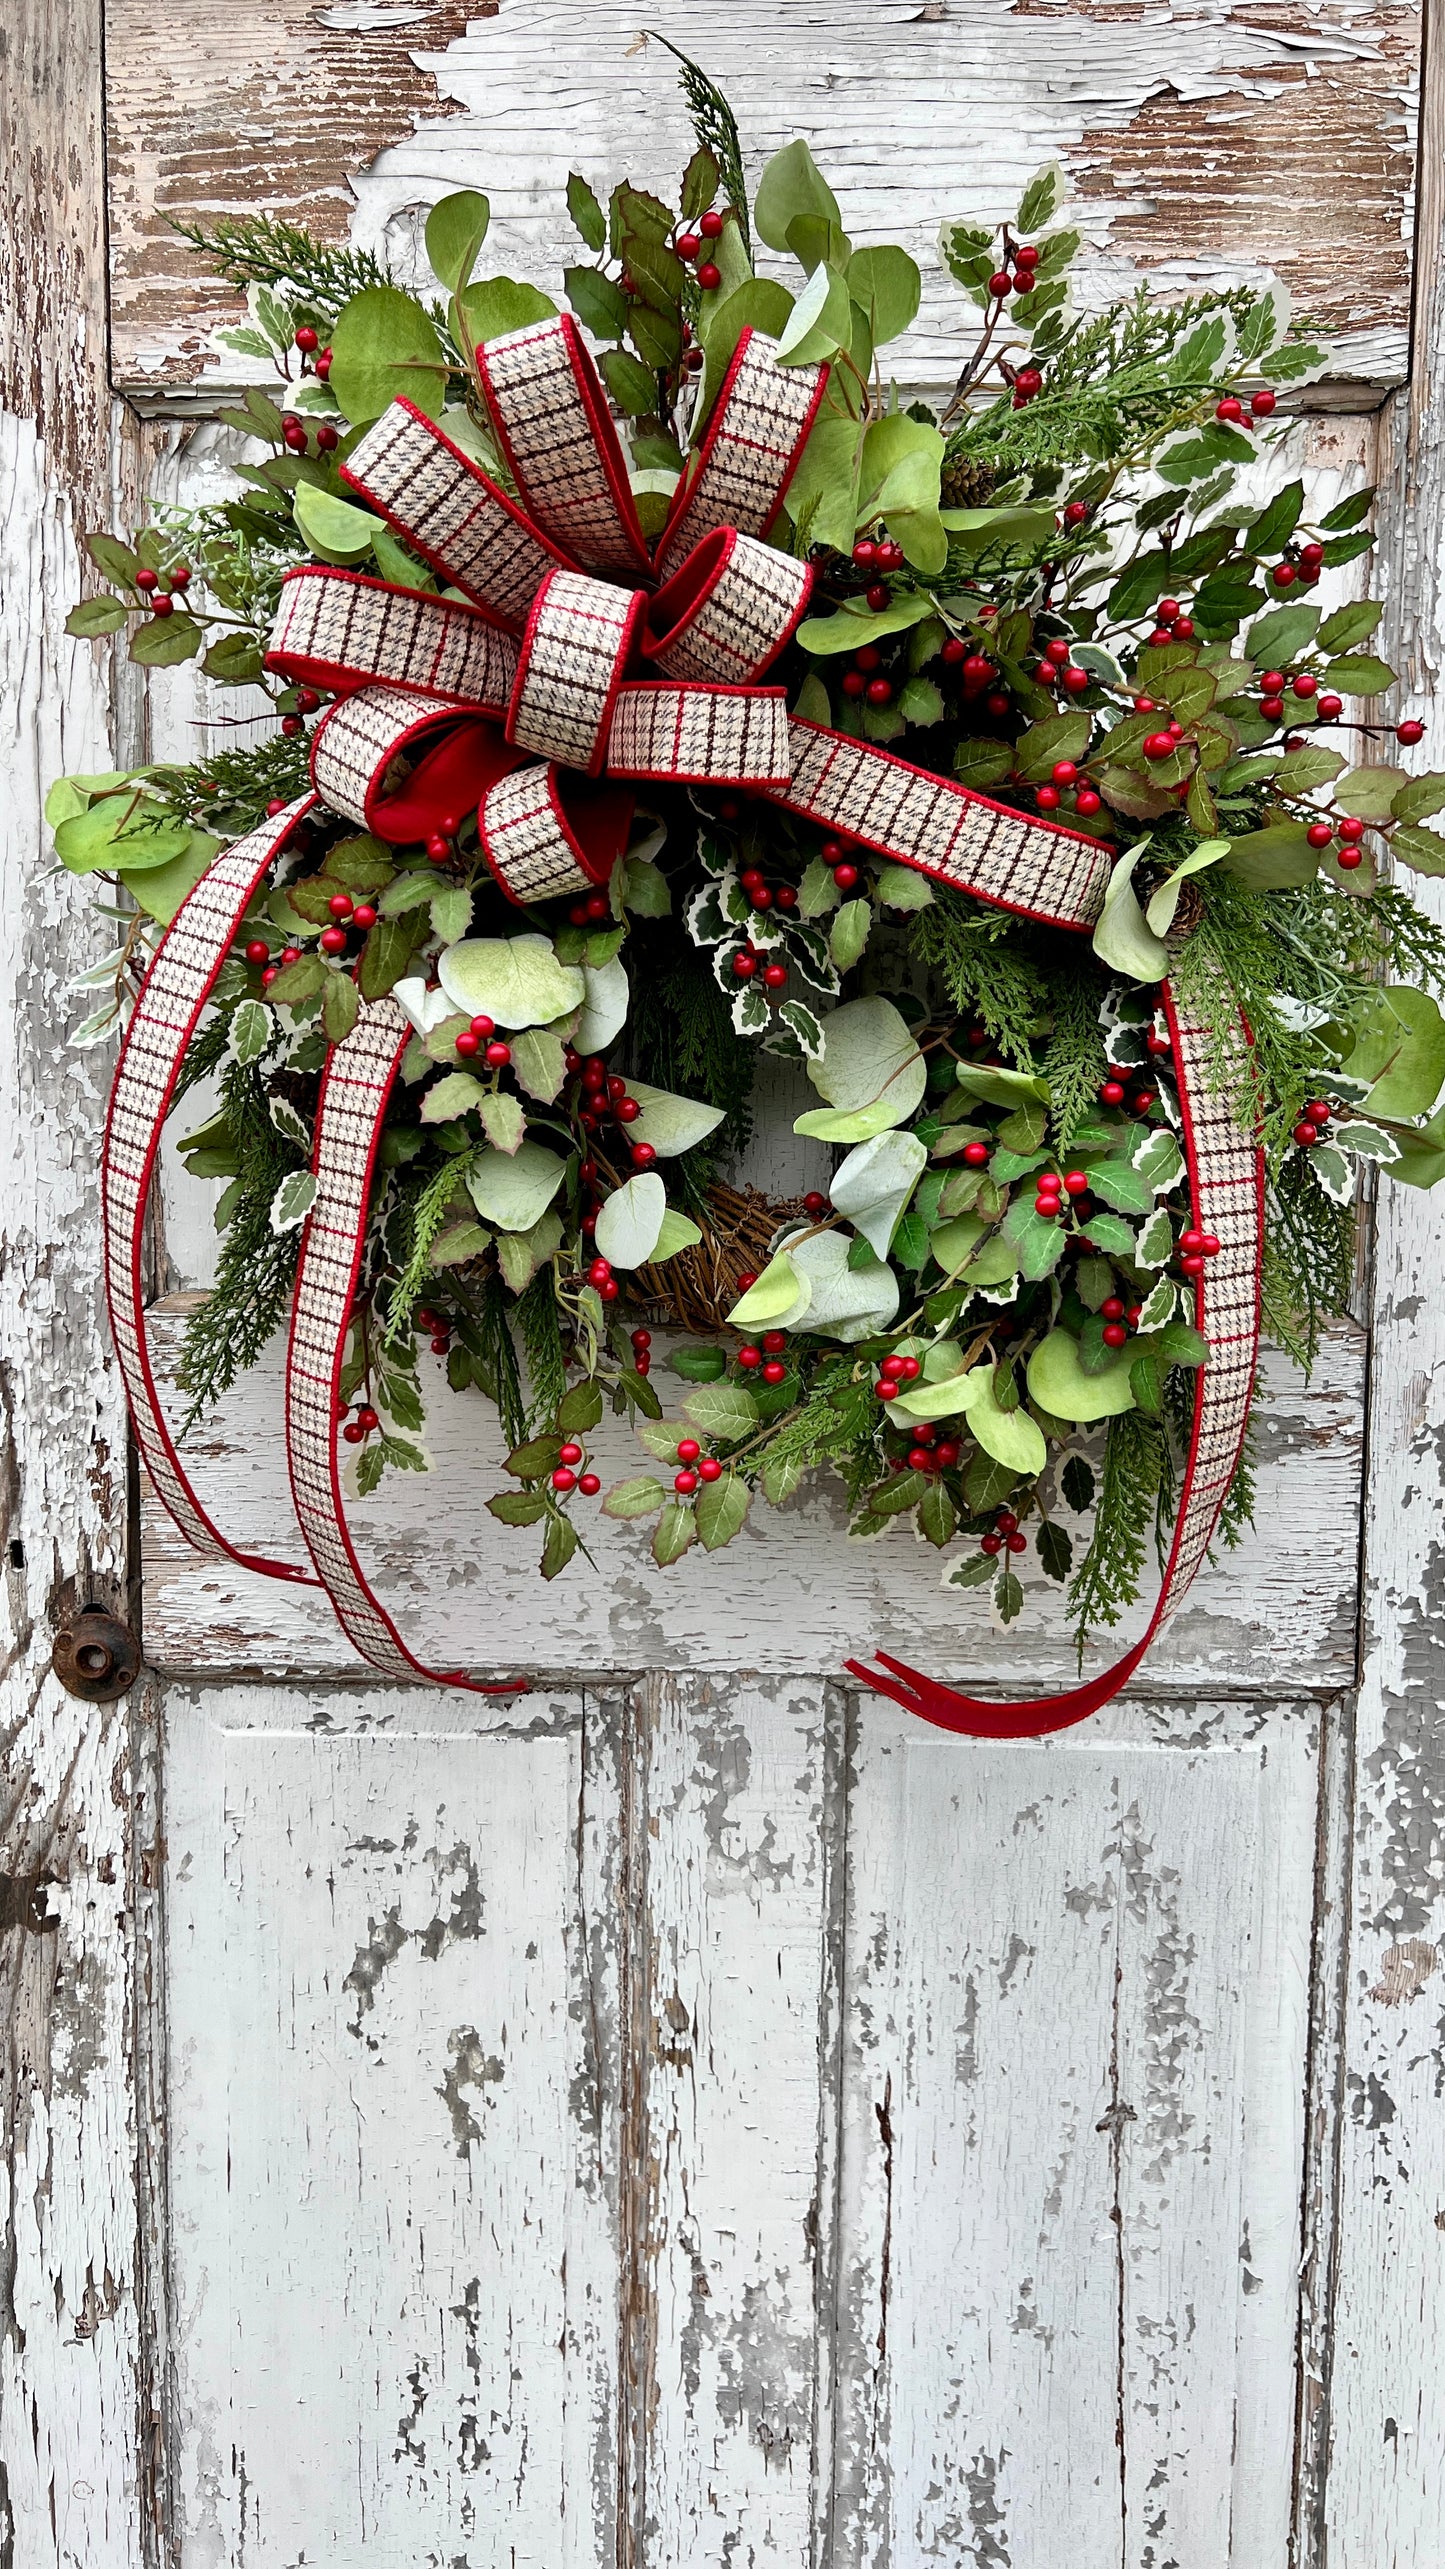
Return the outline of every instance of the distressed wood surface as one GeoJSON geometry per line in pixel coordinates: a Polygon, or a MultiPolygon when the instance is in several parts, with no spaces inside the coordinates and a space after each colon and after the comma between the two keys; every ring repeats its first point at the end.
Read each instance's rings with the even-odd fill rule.
{"type": "MultiPolygon", "coordinates": [[[[553,1671],[730,1668],[824,1673],[880,1647],[941,1674],[1044,1687],[1068,1677],[1073,1658],[1059,1592],[1029,1555],[1020,1562],[1028,1604],[1019,1624],[1000,1629],[978,1593],[944,1588],[940,1556],[905,1527],[866,1543],[846,1544],[840,1493],[823,1484],[749,1525],[724,1554],[692,1553],[664,1574],[650,1560],[650,1528],[588,1515],[596,1572],[581,1557],[553,1584],[537,1579],[533,1541],[487,1515],[485,1497],[506,1484],[496,1418],[486,1403],[449,1396],[438,1364],[421,1357],[433,1474],[391,1477],[371,1500],[353,1502],[350,1521],[378,1594],[434,1665],[553,1671]]],[[[1259,1498],[1253,1538],[1205,1570],[1151,1655],[1149,1681],[1252,1693],[1335,1692],[1354,1678],[1363,1341],[1350,1327],[1331,1334],[1308,1383],[1280,1356],[1267,1356],[1258,1422],[1259,1498]],[[1310,1580],[1301,1583],[1293,1529],[1310,1523],[1310,1580]]],[[[147,1654],[158,1669],[235,1674],[249,1667],[327,1678],[360,1670],[324,1598],[195,1554],[148,1492],[142,1502],[147,1654]]],[[[281,1438],[282,1353],[273,1348],[187,1443],[198,1488],[234,1541],[275,1546],[292,1523],[281,1438]]],[[[605,1484],[647,1467],[630,1429],[608,1416],[588,1444],[605,1484]]],[[[1085,1669],[1105,1666],[1147,1617],[1148,1592],[1117,1631],[1091,1643],[1085,1669]]],[[[151,1323],[159,1370],[173,1371],[182,1316],[159,1309],[151,1323]]],[[[684,1385],[668,1374],[658,1339],[657,1389],[675,1416],[684,1385]]]]}
{"type": "MultiPolygon", "coordinates": [[[[897,366],[916,387],[938,386],[956,373],[957,298],[937,265],[933,235],[945,213],[1009,214],[1024,177],[1059,156],[1072,177],[1097,293],[1146,263],[1185,285],[1252,280],[1267,263],[1337,332],[1334,373],[1368,386],[1400,381],[1404,369],[1418,21],[1413,8],[1366,0],[1248,9],[1230,0],[1176,0],[1145,11],[1089,0],[1062,9],[1033,0],[739,0],[723,14],[696,0],[664,0],[647,21],[704,64],[734,100],[751,169],[801,129],[832,179],[857,239],[901,238],[925,265],[925,305],[897,366]]],[[[507,0],[469,12],[446,0],[393,8],[247,0],[176,23],[138,0],[108,0],[108,93],[116,363],[127,388],[150,393],[234,376],[237,360],[206,352],[206,334],[236,306],[179,247],[167,218],[266,208],[380,250],[410,278],[427,207],[455,185],[483,187],[494,205],[490,255],[499,270],[550,278],[577,252],[561,204],[568,169],[670,184],[691,146],[672,61],[613,0],[507,0]]]]}
{"type": "Polygon", "coordinates": [[[112,445],[106,383],[99,7],[19,0],[5,10],[0,98],[0,508],[4,521],[6,612],[0,623],[0,869],[0,1141],[5,1242],[0,1268],[1,1539],[7,1576],[0,1692],[0,2559],[17,2569],[139,2569],[157,2506],[155,2422],[141,2362],[154,2328],[137,2260],[137,2125],[131,2083],[134,1991],[156,1867],[156,1823],[142,1714],[68,1697],[49,1673],[53,1635],[79,1602],[127,1602],[126,1431],[97,1311],[96,1149],[108,1064],[66,1049],[66,1027],[82,1012],[65,985],[101,951],[87,893],[51,869],[40,818],[45,786],[59,768],[102,769],[115,763],[104,662],[93,646],[65,641],[61,620],[79,585],[77,533],[109,506],[112,445]]]}
{"type": "MultiPolygon", "coordinates": [[[[1440,1516],[1445,1493],[1445,1329],[1439,1288],[1445,1216],[1439,1197],[1385,1189],[1378,1204],[1363,1658],[1350,1829],[1352,1869],[1339,2092],[1342,2167],[1333,2329],[1316,2396],[1316,2436],[1330,2463],[1314,2521],[1331,2568],[1434,2569],[1445,2502],[1445,2417],[1434,2391],[1445,2357],[1440,2284],[1445,2266],[1445,2029],[1439,1969],[1445,1918],[1445,1669],[1440,1637],[1445,1568],[1440,1516]]],[[[1445,709],[1438,691],[1445,650],[1442,332],[1445,328],[1445,87],[1439,66],[1445,27],[1437,6],[1430,21],[1435,65],[1423,127],[1415,381],[1389,415],[1385,467],[1394,498],[1390,656],[1431,727],[1419,756],[1437,766],[1445,759],[1445,709]]],[[[1418,887],[1438,919],[1445,913],[1438,884],[1418,887]]]]}
{"type": "Polygon", "coordinates": [[[1298,2301],[1299,2203],[1316,1799],[1316,1714],[1310,1707],[1200,1704],[1184,1720],[1159,1707],[1114,1712],[1060,1749],[1039,1745],[961,1765],[941,1742],[870,1706],[862,1707],[848,1862],[837,2562],[960,2558],[1044,2569],[1064,2526],[1082,2564],[1284,2563],[1291,2497],[1291,2374],[1298,2301]]]}

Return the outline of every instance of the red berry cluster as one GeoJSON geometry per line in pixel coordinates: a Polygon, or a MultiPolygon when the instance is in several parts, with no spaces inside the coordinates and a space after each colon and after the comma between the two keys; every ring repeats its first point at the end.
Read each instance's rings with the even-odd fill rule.
{"type": "Polygon", "coordinates": [[[1302,1149],[1308,1149],[1326,1137],[1326,1129],[1331,1119],[1332,1109],[1326,1101],[1316,1098],[1306,1102],[1301,1119],[1293,1129],[1293,1140],[1302,1149]]]}
{"type": "Polygon", "coordinates": [[[858,869],[855,859],[859,852],[850,842],[835,836],[825,840],[819,852],[823,861],[832,871],[835,884],[842,893],[852,892],[858,881],[858,869]]]}
{"type": "Polygon", "coordinates": [[[591,927],[607,921],[612,915],[610,897],[604,892],[597,892],[572,905],[568,914],[571,925],[579,927],[591,927]]]}
{"type": "MultiPolygon", "coordinates": [[[[564,1050],[564,1064],[569,1077],[579,1085],[573,1100],[573,1110],[586,1134],[596,1134],[610,1124],[624,1129],[636,1122],[643,1111],[640,1102],[628,1092],[626,1078],[609,1070],[601,1056],[581,1057],[570,1044],[564,1050]]],[[[655,1146],[642,1140],[629,1145],[631,1164],[639,1170],[651,1167],[658,1157],[655,1146]]],[[[589,1158],[582,1161],[579,1173],[585,1193],[595,1186],[596,1163],[589,1158]]],[[[584,1218],[583,1229],[591,1227],[584,1218]]]]}
{"type": "MultiPolygon", "coordinates": [[[[902,546],[886,535],[875,538],[864,535],[857,540],[852,549],[851,561],[858,570],[872,575],[896,572],[903,567],[905,557],[902,546]]],[[[889,605],[890,591],[876,576],[866,590],[866,602],[876,613],[889,605]]]]}
{"type": "MultiPolygon", "coordinates": [[[[1157,1103],[1156,1091],[1147,1084],[1147,1075],[1113,1063],[1106,1065],[1108,1074],[1097,1091],[1100,1103],[1112,1107],[1126,1107],[1129,1112],[1143,1116],[1148,1114],[1157,1103]],[[1128,1083],[1132,1080],[1139,1082],[1130,1094],[1128,1083]]],[[[1155,1038],[1149,1043],[1151,1052],[1168,1051],[1167,1040],[1155,1038]]]]}
{"type": "Polygon", "coordinates": [[[448,1354],[451,1344],[451,1326],[446,1317],[430,1307],[419,1307],[415,1315],[416,1326],[428,1333],[431,1352],[439,1356],[448,1354]]]}
{"type": "Polygon", "coordinates": [[[1343,870],[1350,871],[1361,866],[1364,851],[1360,843],[1364,836],[1365,824],[1355,816],[1345,816],[1333,824],[1323,821],[1311,824],[1306,831],[1307,843],[1315,850],[1332,850],[1336,864],[1343,870]]]}
{"type": "Polygon", "coordinates": [[[1177,599],[1167,597],[1160,600],[1156,609],[1156,627],[1149,637],[1149,645],[1156,647],[1170,641],[1187,641],[1194,638],[1196,630],[1194,622],[1177,599]]]}
{"type": "Polygon", "coordinates": [[[988,278],[989,293],[999,303],[1013,294],[1027,295],[1034,290],[1040,253],[1036,246],[1027,244],[1013,247],[1006,242],[1003,264],[988,278]]]}
{"type": "Polygon", "coordinates": [[[425,852],[430,863],[439,869],[450,864],[457,855],[456,841],[462,828],[461,816],[448,813],[439,819],[436,829],[425,840],[425,852]]]}
{"type": "Polygon", "coordinates": [[[600,1476],[590,1469],[584,1469],[579,1475],[575,1467],[586,1462],[584,1446],[573,1438],[561,1444],[558,1464],[551,1474],[551,1485],[558,1493],[565,1494],[576,1488],[583,1496],[594,1497],[602,1490],[600,1476]]]}
{"type": "Polygon", "coordinates": [[[496,1036],[494,1020],[484,1012],[471,1017],[468,1027],[455,1037],[455,1049],[462,1059],[471,1060],[480,1052],[485,1065],[495,1071],[507,1067],[512,1058],[511,1047],[505,1040],[496,1036]]]}
{"type": "Polygon", "coordinates": [[[309,454],[313,435],[317,453],[325,454],[335,451],[340,441],[340,432],[332,421],[323,419],[317,423],[312,431],[308,431],[306,423],[296,412],[286,412],[282,418],[283,442],[290,453],[299,457],[309,454]]]}
{"type": "Polygon", "coordinates": [[[344,1441],[351,1445],[361,1444],[379,1428],[380,1422],[376,1409],[368,1403],[359,1404],[353,1413],[346,1402],[337,1400],[336,1416],[344,1441]]]}
{"type": "Polygon", "coordinates": [[[852,655],[851,665],[844,673],[841,681],[843,693],[855,702],[864,699],[877,709],[892,703],[894,689],[891,680],[880,673],[882,654],[876,645],[865,644],[852,655]]]}
{"type": "Polygon", "coordinates": [[[910,1424],[908,1432],[912,1440],[904,1451],[889,1456],[889,1469],[896,1474],[907,1469],[927,1474],[937,1474],[955,1468],[961,1457],[961,1446],[951,1435],[940,1435],[938,1424],[925,1422],[915,1426],[910,1424]]]}
{"type": "Polygon", "coordinates": [[[1069,695],[1083,695],[1092,683],[1089,673],[1081,667],[1072,664],[1072,646],[1064,637],[1055,637],[1046,643],[1041,658],[1030,673],[1036,684],[1049,688],[1060,686],[1069,695]]]}
{"type": "Polygon", "coordinates": [[[644,1378],[650,1373],[652,1335],[647,1329],[640,1327],[632,1331],[630,1340],[633,1356],[633,1369],[644,1378]]]}
{"type": "Polygon", "coordinates": [[[1051,774],[1052,781],[1036,789],[1035,800],[1040,811],[1051,812],[1059,808],[1065,796],[1072,791],[1072,809],[1083,817],[1091,817],[1101,810],[1101,797],[1087,782],[1080,784],[1080,769],[1075,761],[1061,760],[1054,764],[1051,774]]]}
{"type": "MultiPolygon", "coordinates": [[[[303,325],[295,331],[293,344],[302,357],[302,374],[311,371],[323,382],[328,381],[333,361],[333,352],[329,345],[323,348],[319,347],[319,333],[311,325],[303,325]]],[[[334,434],[331,441],[332,446],[337,442],[334,434]]]]}
{"type": "Polygon", "coordinates": [[[902,1386],[916,1379],[921,1370],[920,1360],[912,1354],[895,1355],[883,1358],[874,1387],[876,1396],[881,1402],[890,1403],[898,1397],[902,1386]]]}
{"type": "Polygon", "coordinates": [[[714,291],[721,283],[721,273],[706,246],[720,237],[724,227],[724,217],[714,209],[701,215],[696,231],[686,231],[676,237],[674,246],[679,257],[688,263],[697,262],[695,271],[698,285],[706,292],[714,291]]]}
{"type": "MultiPolygon", "coordinates": [[[[735,1350],[734,1362],[745,1372],[757,1371],[765,1385],[776,1386],[786,1380],[789,1368],[784,1359],[789,1344],[786,1331],[774,1329],[764,1333],[760,1343],[745,1342],[735,1350]]],[[[756,1280],[756,1275],[744,1273],[738,1277],[739,1294],[745,1293],[756,1280]]]]}
{"type": "Polygon", "coordinates": [[[343,889],[339,889],[329,898],[328,907],[332,924],[322,929],[319,940],[321,952],[334,957],[346,954],[353,930],[364,934],[375,925],[378,914],[373,904],[367,901],[357,903],[352,895],[343,889]]]}
{"type": "Polygon", "coordinates": [[[1254,421],[1271,416],[1277,407],[1277,394],[1266,386],[1252,395],[1247,412],[1244,403],[1237,397],[1229,394],[1217,401],[1215,415],[1220,422],[1248,429],[1254,421]]]}
{"type": "Polygon", "coordinates": [[[1221,1246],[1220,1240],[1214,1233],[1201,1230],[1193,1224],[1180,1233],[1178,1245],[1178,1263],[1181,1273],[1194,1280],[1203,1274],[1207,1260],[1219,1254],[1221,1246]]]}
{"type": "Polygon", "coordinates": [[[1015,1555],[1025,1552],[1028,1547],[1027,1538],[1020,1528],[1018,1517],[1014,1511],[1005,1507],[995,1511],[994,1530],[981,1538],[980,1551],[988,1557],[995,1557],[1005,1550],[1015,1555]]]}
{"type": "Polygon", "coordinates": [[[692,1496],[700,1482],[707,1483],[715,1481],[721,1476],[724,1466],[716,1457],[704,1454],[698,1440],[691,1436],[679,1438],[676,1451],[680,1467],[675,1474],[673,1487],[678,1496],[692,1496]]]}

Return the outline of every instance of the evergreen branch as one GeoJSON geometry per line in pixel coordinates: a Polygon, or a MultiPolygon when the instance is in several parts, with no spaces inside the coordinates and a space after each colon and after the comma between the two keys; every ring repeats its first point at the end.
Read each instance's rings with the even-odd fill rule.
{"type": "Polygon", "coordinates": [[[567,1372],[551,1263],[541,1267],[519,1296],[515,1308],[515,1320],[523,1341],[531,1399],[528,1411],[528,1434],[553,1418],[567,1387],[567,1372]]]}
{"type": "Polygon", "coordinates": [[[752,253],[746,184],[739,134],[734,112],[724,94],[701,68],[657,30],[649,31],[681,65],[680,81],[699,147],[711,152],[718,165],[727,201],[737,215],[745,249],[752,253]]]}
{"type": "Polygon", "coordinates": [[[1091,1631],[1098,1624],[1113,1626],[1138,1594],[1150,1525],[1154,1522],[1165,1472],[1166,1433],[1162,1424],[1134,1410],[1110,1420],[1101,1475],[1097,1513],[1089,1547],[1071,1585],[1069,1598],[1080,1662],[1091,1631]]]}
{"type": "Polygon", "coordinates": [[[304,228],[268,214],[221,217],[213,223],[172,218],[173,227],[197,253],[210,259],[218,275],[240,292],[252,284],[294,286],[311,310],[331,323],[355,293],[390,282],[389,273],[370,253],[322,241],[304,228]]]}

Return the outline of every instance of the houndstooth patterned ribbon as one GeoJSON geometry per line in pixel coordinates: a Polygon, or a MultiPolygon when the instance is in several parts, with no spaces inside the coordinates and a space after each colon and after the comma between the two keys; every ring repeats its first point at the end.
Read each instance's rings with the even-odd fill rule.
{"type": "MultiPolygon", "coordinates": [[[[410,844],[475,812],[483,856],[508,897],[529,904],[604,884],[628,839],[635,779],[736,787],[988,902],[1065,929],[1091,930],[1108,886],[1112,851],[1081,833],[1005,809],[874,747],[787,715],[784,691],[762,683],[807,611],[812,570],[766,543],[824,394],[826,368],[779,368],[770,341],[744,331],[706,435],[650,558],[599,377],[574,322],[564,314],[477,351],[492,425],[518,496],[514,499],[419,409],[396,401],[355,448],[342,473],[460,598],[310,565],[285,578],[267,666],[339,696],[313,735],[312,778],[324,803],[396,844],[410,844]]],[[[1202,1075],[1210,1029],[1179,1017],[1167,988],[1194,1218],[1223,1244],[1196,1288],[1199,1325],[1209,1341],[1169,1565],[1148,1634],[1112,1671],[1069,1694],[1028,1704],[993,1705],[943,1687],[885,1656],[882,1676],[853,1661],[852,1673],[935,1724],[980,1736],[1030,1736],[1083,1718],[1123,1685],[1206,1555],[1243,1437],[1257,1349],[1262,1160],[1225,1100],[1202,1075]]],[[[318,1114],[313,1163],[318,1185],[299,1260],[288,1366],[287,1435],[296,1512],[317,1573],[360,1655],[389,1676],[427,1675],[369,1589],[345,1524],[337,1456],[337,1386],[360,1266],[374,1158],[406,1028],[392,1001],[369,1006],[331,1058],[318,1114]]],[[[106,1150],[106,1268],[115,1336],[146,1467],[188,1541],[274,1575],[300,1580],[302,1569],[238,1552],[219,1535],[189,1485],[158,1402],[145,1347],[139,1244],[159,1135],[190,1036],[251,898],[307,803],[225,853],[179,910],[156,955],[117,1072],[106,1150]]]]}

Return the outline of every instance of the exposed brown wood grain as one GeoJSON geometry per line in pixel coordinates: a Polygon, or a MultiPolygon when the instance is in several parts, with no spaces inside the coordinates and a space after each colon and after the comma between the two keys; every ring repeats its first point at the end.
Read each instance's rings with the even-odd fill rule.
{"type": "Polygon", "coordinates": [[[173,233],[171,218],[264,210],[306,224],[325,238],[345,239],[350,205],[347,176],[411,128],[418,113],[441,114],[435,80],[413,64],[413,49],[445,46],[470,20],[495,15],[498,0],[428,0],[370,26],[366,8],[317,6],[314,0],[243,0],[178,21],[145,0],[108,0],[106,93],[117,363],[123,380],[162,346],[169,354],[161,379],[184,383],[201,371],[203,341],[218,324],[236,318],[238,300],[173,233]]]}

